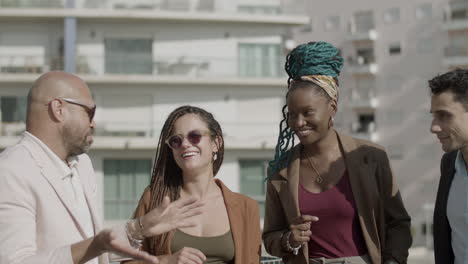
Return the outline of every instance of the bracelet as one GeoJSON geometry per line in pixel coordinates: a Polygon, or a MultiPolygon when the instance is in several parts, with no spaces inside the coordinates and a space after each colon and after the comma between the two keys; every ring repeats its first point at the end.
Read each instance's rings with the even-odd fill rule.
{"type": "Polygon", "coordinates": [[[130,244],[133,248],[137,248],[138,249],[142,246],[143,240],[143,239],[136,238],[135,235],[130,232],[129,225],[134,224],[138,220],[134,219],[128,220],[125,226],[125,230],[130,244]]]}
{"type": "Polygon", "coordinates": [[[285,244],[286,248],[287,251],[292,252],[293,255],[298,255],[299,251],[299,250],[302,246],[302,244],[299,245],[295,247],[292,247],[289,241],[289,239],[292,233],[291,231],[287,231],[285,237],[286,240],[285,244]]]}
{"type": "Polygon", "coordinates": [[[144,237],[143,230],[143,225],[141,221],[142,217],[143,216],[139,217],[138,218],[138,224],[140,228],[139,232],[142,237],[144,237]]]}

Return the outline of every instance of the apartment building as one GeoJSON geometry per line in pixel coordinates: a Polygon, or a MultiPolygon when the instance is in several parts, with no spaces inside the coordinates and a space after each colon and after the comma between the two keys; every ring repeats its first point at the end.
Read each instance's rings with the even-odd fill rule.
{"type": "Polygon", "coordinates": [[[0,149],[16,143],[25,127],[25,98],[31,84],[40,74],[52,70],[64,70],[77,73],[89,84],[97,104],[95,142],[90,153],[102,195],[101,200],[107,225],[129,218],[143,190],[149,183],[152,161],[161,128],[168,114],[179,105],[189,104],[199,106],[211,111],[222,125],[226,143],[225,161],[218,175],[233,190],[254,197],[263,208],[265,190],[263,181],[266,161],[272,158],[277,134],[286,82],[283,66],[288,29],[308,24],[309,18],[300,14],[306,1],[253,0],[0,0],[0,106],[1,112],[0,149]]]}
{"type": "Polygon", "coordinates": [[[439,164],[442,153],[439,142],[430,133],[431,116],[429,112],[430,102],[427,80],[438,74],[454,68],[468,66],[468,1],[464,0],[453,1],[443,0],[400,0],[390,1],[358,0],[351,1],[329,0],[308,1],[306,8],[311,19],[310,24],[294,30],[290,33],[298,43],[321,40],[330,42],[339,47],[345,60],[344,68],[340,77],[341,91],[337,124],[340,130],[362,138],[369,139],[385,146],[405,203],[413,219],[412,224],[415,237],[415,244],[431,244],[430,231],[426,237],[426,227],[432,224],[432,212],[440,173],[439,164]]]}

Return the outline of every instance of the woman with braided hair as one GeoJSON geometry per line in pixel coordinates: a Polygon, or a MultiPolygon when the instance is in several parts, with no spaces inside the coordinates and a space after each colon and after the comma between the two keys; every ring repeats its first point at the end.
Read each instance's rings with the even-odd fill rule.
{"type": "Polygon", "coordinates": [[[192,106],[181,106],[170,113],[163,126],[157,147],[151,182],[144,192],[135,212],[135,218],[145,214],[153,208],[168,202],[166,197],[173,200],[189,196],[199,197],[205,204],[201,214],[192,217],[194,226],[177,229],[157,236],[144,238],[143,243],[143,249],[149,253],[157,256],[161,264],[256,264],[260,263],[261,239],[259,209],[256,201],[243,195],[230,191],[221,181],[214,178],[222,165],[224,154],[224,143],[222,129],[211,113],[198,107],[192,106]]]}
{"type": "Polygon", "coordinates": [[[386,152],[381,146],[345,135],[336,131],[333,127],[334,117],[337,111],[339,92],[337,78],[344,63],[337,49],[327,42],[312,42],[300,45],[290,52],[286,59],[285,69],[289,77],[286,98],[274,160],[270,162],[267,185],[263,239],[266,250],[272,255],[280,257],[287,263],[301,264],[310,263],[344,263],[357,264],[370,263],[377,264],[406,263],[411,242],[410,227],[410,218],[405,209],[397,186],[391,170],[386,152]],[[294,138],[299,138],[299,144],[295,145],[294,138]]]}

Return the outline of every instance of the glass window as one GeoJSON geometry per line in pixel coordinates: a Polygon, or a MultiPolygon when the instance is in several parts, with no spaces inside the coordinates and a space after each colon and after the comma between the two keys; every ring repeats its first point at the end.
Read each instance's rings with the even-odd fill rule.
{"type": "Polygon", "coordinates": [[[418,5],[415,10],[415,14],[416,18],[420,20],[432,17],[432,7],[431,3],[423,3],[419,5],[418,5]]]}
{"type": "Polygon", "coordinates": [[[334,31],[339,30],[340,24],[340,17],[338,16],[328,16],[325,22],[325,30],[328,31],[334,31]]]}
{"type": "Polygon", "coordinates": [[[266,189],[266,185],[264,181],[266,174],[266,169],[268,164],[268,160],[239,160],[240,170],[240,192],[245,195],[249,196],[254,199],[259,203],[260,211],[260,217],[263,218],[264,216],[264,209],[266,189]]]}
{"type": "Polygon", "coordinates": [[[389,145],[387,149],[388,150],[388,154],[389,158],[395,160],[399,160],[403,159],[403,145],[399,144],[392,144],[394,145],[389,145]]]}
{"type": "Polygon", "coordinates": [[[359,32],[361,33],[370,31],[370,30],[374,29],[374,23],[373,12],[371,11],[360,11],[354,14],[354,28],[351,32],[359,32]]]}
{"type": "Polygon", "coordinates": [[[387,23],[396,23],[400,21],[400,9],[395,7],[394,8],[390,8],[385,10],[384,13],[384,21],[387,23]]]}
{"type": "Polygon", "coordinates": [[[0,98],[1,115],[1,119],[2,123],[10,123],[25,122],[26,118],[27,97],[10,97],[6,96],[0,98]]]}
{"type": "Polygon", "coordinates": [[[401,54],[401,47],[400,43],[393,43],[389,45],[389,55],[397,55],[401,54]]]}
{"type": "Polygon", "coordinates": [[[242,77],[279,77],[281,72],[282,72],[280,60],[280,44],[239,44],[239,75],[242,77]]]}
{"type": "Polygon", "coordinates": [[[374,132],[375,130],[375,118],[373,113],[358,114],[358,123],[356,129],[355,127],[355,132],[360,133],[367,133],[374,132]]]}
{"type": "Polygon", "coordinates": [[[152,39],[105,39],[105,69],[106,73],[117,74],[152,74],[153,70],[152,39]]]}
{"type": "Polygon", "coordinates": [[[151,166],[151,160],[149,159],[134,160],[126,159],[104,159],[104,214],[106,220],[130,219],[144,190],[149,184],[150,180],[151,166]]]}
{"type": "Polygon", "coordinates": [[[261,6],[257,6],[243,5],[239,5],[238,8],[239,13],[258,14],[280,14],[280,7],[278,6],[267,6],[269,5],[261,6]]]}

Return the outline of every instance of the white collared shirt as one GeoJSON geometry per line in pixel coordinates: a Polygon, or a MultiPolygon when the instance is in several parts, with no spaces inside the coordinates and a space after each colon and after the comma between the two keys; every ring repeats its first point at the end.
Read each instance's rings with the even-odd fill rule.
{"type": "Polygon", "coordinates": [[[452,246],[455,258],[454,264],[468,264],[468,174],[463,155],[459,149],[455,163],[455,174],[450,188],[447,205],[447,217],[452,230],[451,236],[452,238],[452,246]]]}

